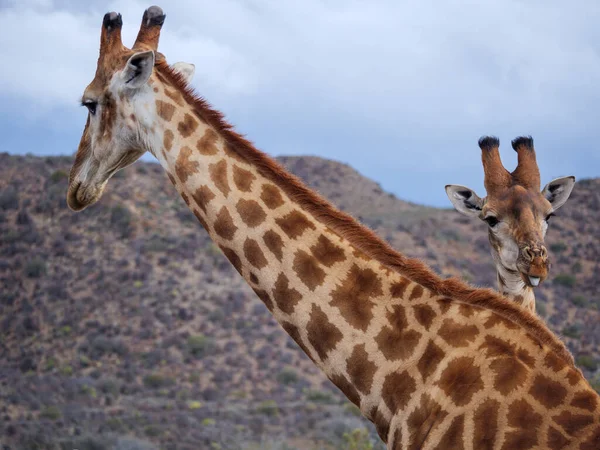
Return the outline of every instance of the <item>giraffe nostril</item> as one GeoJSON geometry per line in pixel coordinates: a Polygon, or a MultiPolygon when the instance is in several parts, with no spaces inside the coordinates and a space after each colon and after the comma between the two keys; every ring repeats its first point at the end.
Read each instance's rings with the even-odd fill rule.
{"type": "Polygon", "coordinates": [[[522,249],[522,254],[525,259],[531,261],[533,260],[534,256],[530,249],[531,248],[527,246],[522,249]]]}
{"type": "Polygon", "coordinates": [[[546,259],[548,255],[548,254],[547,250],[545,246],[541,246],[540,249],[540,256],[544,259],[546,259]]]}

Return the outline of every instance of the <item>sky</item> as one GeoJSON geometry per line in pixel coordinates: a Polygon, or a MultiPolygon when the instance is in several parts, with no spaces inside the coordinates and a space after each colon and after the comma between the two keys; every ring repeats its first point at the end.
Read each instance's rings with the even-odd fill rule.
{"type": "MultiPolygon", "coordinates": [[[[533,135],[543,184],[558,176],[575,175],[578,179],[600,176],[600,27],[600,3],[596,0],[486,0],[371,0],[170,0],[161,5],[167,15],[159,47],[169,62],[186,61],[197,66],[193,84],[198,92],[262,150],[272,155],[314,155],[345,162],[403,199],[428,205],[450,207],[443,187],[449,183],[466,185],[485,196],[478,138],[487,134],[499,136],[504,164],[511,171],[517,162],[509,141],[519,135],[533,135]]],[[[49,0],[0,0],[0,134],[0,152],[41,155],[74,154],[88,113],[79,104],[80,95],[95,73],[102,17],[108,10],[123,13],[123,43],[132,46],[144,9],[151,5],[135,0],[109,1],[49,0]]]]}

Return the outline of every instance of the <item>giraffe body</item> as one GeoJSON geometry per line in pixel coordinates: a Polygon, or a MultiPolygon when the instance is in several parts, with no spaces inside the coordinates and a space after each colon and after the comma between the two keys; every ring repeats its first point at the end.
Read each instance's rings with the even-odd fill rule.
{"type": "MultiPolygon", "coordinates": [[[[241,137],[203,100],[197,97],[185,82],[190,75],[169,66],[162,57],[146,57],[155,67],[140,86],[142,102],[117,80],[139,54],[124,48],[104,57],[119,59],[126,67],[115,69],[101,94],[86,91],[85,95],[101,105],[89,118],[70,178],[69,205],[77,211],[96,201],[108,179],[92,173],[84,167],[102,167],[103,161],[88,161],[107,147],[125,149],[122,155],[105,156],[110,161],[132,158],[143,150],[153,152],[200,223],[280,323],[321,370],[375,423],[379,434],[391,449],[463,449],[562,448],[593,449],[600,440],[600,400],[575,365],[565,346],[537,319],[490,290],[474,289],[457,280],[441,280],[421,263],[402,256],[349,216],[337,210],[241,137]],[[102,104],[104,95],[119,100],[108,114],[102,104]],[[139,113],[155,118],[147,124],[136,118],[139,113]],[[116,141],[130,135],[126,146],[116,141]],[[100,125],[111,122],[112,132],[100,125]],[[101,186],[90,191],[88,185],[101,186]],[[149,93],[154,101],[145,101],[149,93]]],[[[156,48],[157,42],[139,46],[156,48]]]]}

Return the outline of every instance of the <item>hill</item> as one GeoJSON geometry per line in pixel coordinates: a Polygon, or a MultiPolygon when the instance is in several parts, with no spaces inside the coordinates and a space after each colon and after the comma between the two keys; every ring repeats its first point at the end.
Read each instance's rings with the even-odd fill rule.
{"type": "MultiPolygon", "coordinates": [[[[0,155],[0,383],[0,443],[10,448],[146,449],[261,448],[348,448],[350,441],[376,440],[372,429],[287,336],[202,230],[157,164],[139,163],[116,175],[100,203],[78,215],[66,207],[65,194],[71,158],[0,155]]],[[[401,201],[347,165],[315,157],[282,157],[279,161],[338,206],[354,215],[407,255],[423,259],[442,275],[458,275],[478,285],[495,286],[495,276],[484,224],[464,218],[454,211],[424,207],[401,201]]],[[[541,314],[555,332],[561,334],[590,380],[600,375],[600,179],[579,181],[570,200],[553,220],[546,240],[554,263],[550,278],[536,293],[541,314]]]]}

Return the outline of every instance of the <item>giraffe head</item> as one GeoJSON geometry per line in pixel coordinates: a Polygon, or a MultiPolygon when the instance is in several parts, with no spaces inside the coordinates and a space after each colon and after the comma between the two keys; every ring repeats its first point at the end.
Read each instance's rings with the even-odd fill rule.
{"type": "MultiPolygon", "coordinates": [[[[108,13],[104,16],[101,30],[100,49],[96,72],[92,81],[85,89],[80,103],[88,109],[88,117],[70,174],[67,202],[71,209],[78,211],[98,201],[110,177],[119,170],[133,163],[147,151],[153,152],[159,146],[154,128],[156,114],[154,97],[157,91],[153,85],[159,82],[153,74],[155,62],[165,59],[157,50],[160,33],[165,17],[161,8],[154,6],[145,10],[137,38],[131,50],[121,43],[122,16],[114,12],[108,13]]],[[[176,63],[172,67],[189,81],[193,75],[194,66],[186,63],[176,63]]]]}
{"type": "Polygon", "coordinates": [[[540,174],[537,164],[532,137],[518,137],[512,141],[512,146],[518,155],[518,166],[511,174],[503,167],[499,153],[499,139],[485,136],[479,140],[485,176],[484,183],[487,193],[487,197],[481,198],[472,190],[462,185],[447,185],[446,190],[448,197],[456,209],[464,215],[477,217],[487,224],[492,251],[499,274],[505,273],[518,274],[527,287],[535,287],[547,277],[549,262],[544,240],[550,218],[567,200],[574,186],[575,178],[571,176],[558,178],[550,182],[540,191],[540,174]]]}

